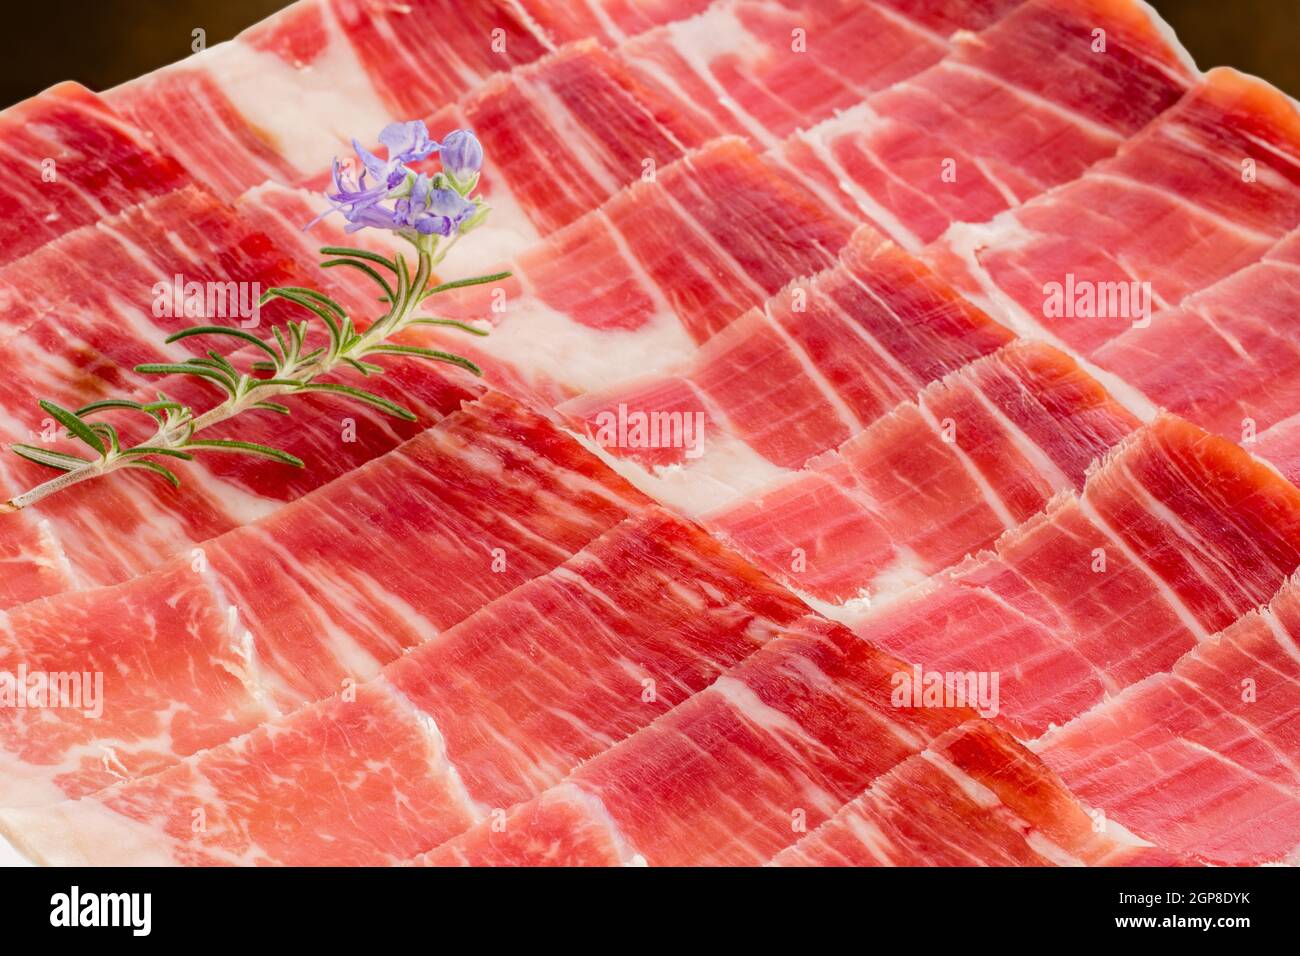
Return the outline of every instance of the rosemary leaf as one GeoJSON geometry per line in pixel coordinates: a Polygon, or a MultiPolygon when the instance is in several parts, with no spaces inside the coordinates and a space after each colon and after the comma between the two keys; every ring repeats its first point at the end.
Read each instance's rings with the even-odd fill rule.
{"type": "Polygon", "coordinates": [[[503,280],[511,277],[512,273],[508,271],[493,274],[446,282],[430,288],[422,296],[426,297],[457,288],[468,287],[503,280]]]}
{"type": "Polygon", "coordinates": [[[281,291],[288,292],[311,299],[330,309],[342,320],[347,318],[347,312],[339,303],[324,293],[317,290],[304,287],[292,286],[278,287],[281,291]]]}
{"type": "Polygon", "coordinates": [[[328,246],[318,249],[322,255],[351,257],[365,260],[382,265],[395,274],[399,271],[396,263],[380,254],[371,251],[353,247],[338,247],[328,246]]]}
{"type": "Polygon", "coordinates": [[[253,409],[260,409],[274,412],[283,415],[291,415],[291,409],[280,403],[269,401],[261,401],[249,406],[253,409]]]}
{"type": "Polygon", "coordinates": [[[334,383],[308,383],[300,388],[299,391],[314,391],[345,395],[378,408],[390,415],[408,421],[416,421],[418,416],[403,407],[382,397],[355,387],[334,383]]]}
{"type": "Polygon", "coordinates": [[[224,335],[240,339],[256,346],[271,356],[273,360],[278,359],[277,352],[266,342],[257,336],[242,329],[217,326],[195,326],[174,333],[165,340],[168,344],[187,338],[199,335],[224,335]]]}
{"type": "Polygon", "coordinates": [[[147,363],[136,366],[135,371],[141,374],[156,375],[190,375],[204,378],[214,382],[220,386],[233,397],[235,393],[234,385],[224,373],[220,371],[201,364],[202,360],[192,360],[191,362],[179,364],[167,363],[147,363]]]}
{"type": "Polygon", "coordinates": [[[447,363],[466,369],[476,375],[482,376],[482,370],[476,363],[464,357],[437,350],[414,346],[389,344],[376,346],[370,350],[371,354],[389,354],[409,356],[447,363]]]}
{"type": "Polygon", "coordinates": [[[99,453],[102,458],[106,453],[106,447],[100,438],[89,425],[72,412],[48,400],[39,400],[39,406],[45,411],[66,427],[71,435],[79,439],[99,453]]]}
{"type": "Polygon", "coordinates": [[[9,446],[13,452],[23,458],[38,464],[62,471],[70,471],[84,466],[92,462],[76,456],[26,444],[15,443],[9,446]]]}
{"type": "Polygon", "coordinates": [[[208,439],[210,440],[190,440],[185,447],[203,452],[207,450],[216,451],[242,452],[271,458],[296,467],[305,467],[305,463],[297,457],[285,451],[256,443],[231,440],[208,439]]]}
{"type": "Polygon", "coordinates": [[[147,470],[161,477],[178,490],[181,484],[179,479],[171,470],[160,464],[142,459],[133,459],[123,462],[122,468],[137,468],[147,470]]]}
{"type": "Polygon", "coordinates": [[[384,370],[382,366],[345,356],[341,360],[360,372],[363,376],[368,377],[373,374],[381,374],[384,370]]]}
{"type": "Polygon", "coordinates": [[[157,446],[140,445],[122,451],[122,456],[135,456],[162,455],[188,461],[192,460],[194,456],[179,449],[157,446]]]}
{"type": "Polygon", "coordinates": [[[110,409],[127,409],[139,411],[147,411],[147,407],[138,402],[125,399],[104,399],[84,405],[77,409],[75,414],[79,417],[98,411],[110,409]]]}
{"type": "Polygon", "coordinates": [[[98,435],[103,439],[107,441],[109,448],[114,455],[120,453],[121,449],[119,436],[117,431],[111,424],[104,422],[93,422],[89,427],[98,435]]]}
{"type": "Polygon", "coordinates": [[[277,287],[269,290],[263,295],[263,299],[280,298],[298,305],[309,310],[318,316],[326,326],[336,349],[341,345],[342,332],[338,318],[329,307],[325,306],[308,296],[301,295],[292,289],[277,287]]]}
{"type": "Polygon", "coordinates": [[[354,268],[364,272],[384,290],[386,296],[380,301],[392,301],[394,295],[392,287],[388,282],[377,270],[363,262],[349,258],[338,258],[324,261],[320,264],[322,268],[330,268],[342,266],[354,268]]]}
{"type": "Polygon", "coordinates": [[[410,325],[423,325],[452,327],[477,336],[487,336],[490,332],[456,320],[440,318],[420,318],[412,321],[410,325]]]}

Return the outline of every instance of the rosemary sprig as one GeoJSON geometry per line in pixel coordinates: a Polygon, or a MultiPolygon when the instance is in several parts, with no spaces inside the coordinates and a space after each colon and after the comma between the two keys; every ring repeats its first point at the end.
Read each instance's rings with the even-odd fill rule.
{"type": "Polygon", "coordinates": [[[84,447],[82,455],[19,443],[10,448],[23,458],[61,473],[0,505],[0,512],[19,510],[73,485],[123,469],[145,470],[178,487],[181,481],[168,465],[193,459],[196,453],[238,453],[264,457],[290,466],[304,467],[305,462],[284,450],[249,441],[195,437],[208,428],[255,410],[287,415],[292,409],[275,398],[298,393],[322,392],[358,401],[397,418],[414,421],[415,414],[397,403],[356,386],[321,379],[342,368],[370,377],[385,370],[366,358],[387,355],[451,364],[480,375],[482,371],[469,359],[441,350],[389,341],[414,325],[439,325],[482,336],[487,332],[456,320],[416,316],[416,310],[431,297],[450,290],[505,279],[508,272],[431,285],[433,270],[464,235],[482,223],[490,209],[474,192],[483,158],[483,149],[470,130],[454,130],[436,144],[421,121],[388,125],[377,137],[389,154],[384,160],[352,141],[364,172],[352,177],[336,158],[332,179],[331,208],[306,228],[330,213],[343,213],[351,231],[366,228],[388,231],[412,243],[417,255],[413,271],[402,254],[391,256],[348,246],[325,246],[323,268],[355,268],[377,284],[388,310],[364,331],[359,331],[343,306],[321,291],[304,287],[275,287],[263,294],[258,305],[281,299],[306,311],[310,318],[272,326],[270,341],[241,328],[199,324],[168,336],[167,344],[193,338],[230,339],[237,349],[258,356],[244,370],[236,366],[230,354],[212,350],[183,362],[141,364],[135,370],[144,375],[190,376],[224,391],[224,401],[200,413],[160,392],[153,403],[116,398],[97,401],[73,411],[43,399],[39,406],[84,447]],[[119,431],[110,423],[91,416],[110,411],[131,411],[147,416],[154,430],[143,442],[124,447],[119,431]],[[430,177],[407,166],[437,152],[443,169],[430,177]],[[319,320],[327,334],[326,345],[308,347],[311,317],[319,320]]]}
{"type": "Polygon", "coordinates": [[[214,350],[180,363],[153,363],[136,366],[138,373],[163,376],[182,375],[198,378],[224,391],[225,400],[201,413],[159,392],[157,401],[146,403],[120,398],[97,401],[73,411],[42,399],[40,407],[86,448],[85,456],[15,442],[10,449],[25,459],[62,473],[0,505],[0,511],[16,511],[73,485],[123,469],[143,469],[178,487],[181,481],[172,469],[155,458],[190,461],[196,453],[218,452],[252,454],[300,468],[306,463],[289,452],[254,442],[198,438],[199,432],[254,409],[289,415],[291,408],[273,400],[281,396],[310,392],[330,393],[357,401],[397,418],[414,422],[416,414],[389,399],[349,384],[316,380],[347,367],[367,376],[382,373],[384,367],[365,360],[370,356],[392,355],[454,365],[479,375],[482,371],[470,359],[438,350],[389,341],[415,325],[440,325],[483,336],[487,332],[455,320],[417,316],[416,309],[430,296],[450,289],[500,281],[511,273],[498,273],[430,286],[431,271],[451,247],[440,250],[426,237],[419,237],[414,271],[399,254],[394,260],[360,248],[324,246],[320,253],[332,257],[322,265],[352,263],[379,285],[390,308],[365,331],[359,331],[343,306],[322,292],[300,287],[278,287],[267,290],[260,299],[261,306],[276,299],[294,303],[320,322],[327,334],[327,344],[308,349],[311,318],[272,327],[272,340],[262,339],[244,329],[207,325],[183,329],[166,338],[168,344],[199,336],[234,339],[240,349],[260,354],[247,371],[241,371],[227,355],[214,350]],[[153,434],[139,444],[123,447],[116,427],[91,416],[120,409],[148,415],[154,426],[153,434]],[[391,281],[372,267],[372,262],[392,273],[391,281]]]}

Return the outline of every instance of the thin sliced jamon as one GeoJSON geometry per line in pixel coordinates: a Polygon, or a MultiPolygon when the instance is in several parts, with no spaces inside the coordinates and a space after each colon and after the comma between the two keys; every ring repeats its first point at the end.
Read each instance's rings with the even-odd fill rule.
{"type": "Polygon", "coordinates": [[[982,222],[1080,174],[1092,164],[1113,154],[1122,142],[1174,103],[1194,80],[1195,67],[1151,9],[1136,0],[1031,0],[982,33],[955,37],[953,52],[937,65],[895,85],[827,122],[792,137],[776,151],[780,161],[818,183],[829,202],[842,202],[852,215],[873,221],[913,251],[940,236],[952,222],[982,222]]]}
{"type": "MultiPolygon", "coordinates": [[[[158,774],[49,811],[45,824],[67,819],[73,835],[126,826],[114,813],[155,832],[135,842],[142,861],[161,853],[175,862],[246,862],[296,864],[381,863],[409,857],[559,781],[579,763],[633,733],[708,685],[720,671],[743,659],[807,614],[803,606],[695,528],[659,511],[620,524],[556,570],[524,585],[393,662],[379,679],[158,774]],[[426,770],[414,777],[388,755],[408,749],[431,755],[426,770]],[[320,780],[346,785],[342,804],[326,798],[320,780]],[[370,728],[346,750],[331,743],[355,729],[370,728]],[[209,825],[197,833],[183,822],[200,812],[209,825]],[[410,813],[432,794],[439,805],[410,813]]],[[[63,840],[46,833],[36,851],[50,858],[69,859],[87,845],[79,835],[63,840]]]]}
{"type": "Polygon", "coordinates": [[[1087,355],[1137,322],[1145,324],[1153,310],[1175,306],[1190,294],[1255,262],[1300,222],[1300,120],[1294,102],[1264,82],[1221,67],[1210,72],[1175,105],[1088,173],[980,226],[957,226],[928,255],[950,279],[988,300],[994,315],[1005,315],[1019,331],[1034,335],[1051,334],[1087,355]]]}
{"type": "Polygon", "coordinates": [[[715,135],[714,127],[680,116],[675,108],[638,82],[618,59],[591,40],[563,48],[556,54],[492,80],[460,106],[465,121],[483,142],[493,176],[487,196],[499,208],[500,189],[505,188],[543,236],[592,210],[629,183],[667,165],[715,135]]]}
{"type": "Polygon", "coordinates": [[[1256,437],[1255,442],[1244,442],[1245,447],[1272,464],[1290,481],[1300,484],[1300,412],[1277,423],[1256,437]]]}
{"type": "Polygon", "coordinates": [[[826,0],[805,4],[784,3],[779,0],[733,0],[714,4],[696,16],[652,30],[619,47],[617,52],[643,83],[701,124],[718,131],[744,136],[763,146],[773,145],[799,127],[810,125],[938,61],[949,49],[942,38],[874,4],[845,0],[826,0]]]}
{"type": "Polygon", "coordinates": [[[1046,511],[1000,539],[995,548],[930,581],[916,593],[859,621],[857,633],[917,662],[924,674],[974,674],[997,680],[996,720],[1025,740],[1068,721],[1120,690],[1168,667],[1194,645],[1267,600],[1300,562],[1300,491],[1229,442],[1171,416],[1161,416],[1123,441],[1089,476],[1082,495],[1059,496],[1046,511]]]}
{"type": "Polygon", "coordinates": [[[938,35],[946,37],[958,31],[980,31],[990,26],[1019,6],[1025,0],[872,0],[875,4],[891,9],[938,35]]]}
{"type": "Polygon", "coordinates": [[[5,513],[0,520],[0,610],[75,588],[77,584],[76,576],[66,562],[61,549],[53,538],[48,525],[34,512],[5,513]]]}
{"type": "MultiPolygon", "coordinates": [[[[191,345],[166,346],[162,339],[181,328],[200,323],[260,328],[301,312],[275,302],[259,307],[257,298],[271,286],[309,284],[339,299],[345,307],[376,311],[372,286],[309,264],[310,247],[323,236],[341,237],[341,231],[323,230],[310,240],[302,236],[296,217],[311,208],[297,193],[287,193],[288,205],[269,205],[267,191],[234,209],[197,187],[187,187],[142,203],[114,216],[66,234],[19,261],[0,268],[0,296],[7,307],[0,333],[4,353],[26,349],[27,357],[13,365],[16,372],[28,364],[39,366],[38,348],[53,353],[44,361],[75,363],[83,376],[94,372],[113,385],[129,380],[134,363],[188,356],[191,345]]],[[[365,311],[356,317],[364,325],[365,311]]]]}
{"type": "Polygon", "coordinates": [[[496,826],[477,826],[408,863],[422,866],[599,867],[641,864],[645,862],[624,845],[597,801],[578,788],[563,783],[545,791],[535,799],[510,809],[496,826]]]}
{"type": "Polygon", "coordinates": [[[684,464],[699,471],[735,441],[773,465],[796,468],[841,443],[937,379],[1009,342],[1011,334],[955,293],[930,270],[868,227],[861,227],[843,251],[836,266],[808,279],[796,279],[780,293],[709,340],[686,362],[665,375],[642,377],[561,404],[560,411],[614,455],[628,457],[648,467],[684,464]],[[640,441],[634,434],[601,433],[601,424],[617,419],[620,407],[626,415],[656,416],[673,413],[704,416],[703,447],[688,448],[681,443],[640,441]]]}
{"type": "Polygon", "coordinates": [[[893,588],[942,569],[983,548],[1042,509],[1057,492],[1081,489],[1088,466],[1140,424],[1065,354],[1042,344],[1015,344],[962,368],[930,387],[806,469],[702,521],[790,586],[832,603],[885,595],[893,588]]]}
{"type": "Polygon", "coordinates": [[[461,0],[415,0],[397,5],[383,0],[327,0],[330,8],[383,101],[394,114],[406,118],[423,115],[458,98],[486,76],[537,60],[565,40],[582,36],[556,36],[515,2],[466,3],[461,0]]]}
{"type": "Polygon", "coordinates": [[[1198,855],[1217,863],[1241,865],[1296,861],[1300,838],[1300,593],[1294,579],[1286,583],[1266,608],[1249,614],[1182,657],[1170,671],[1152,677],[1047,736],[1036,746],[1043,759],[1083,798],[1136,833],[1169,848],[1198,855]]]}
{"type": "Polygon", "coordinates": [[[707,0],[582,0],[576,3],[556,3],[551,0],[496,0],[490,3],[465,3],[458,0],[419,0],[396,5],[382,0],[327,0],[388,106],[401,116],[417,116],[451,102],[487,76],[533,62],[566,42],[593,37],[610,46],[651,27],[695,14],[706,6],[707,0]]]}
{"type": "Polygon", "coordinates": [[[1191,296],[1176,308],[1155,313],[1147,326],[1129,329],[1094,352],[1093,361],[1137,388],[1155,404],[1242,443],[1300,411],[1300,341],[1293,322],[1300,311],[1300,231],[1293,231],[1260,261],[1191,296]]]}
{"type": "Polygon", "coordinates": [[[969,708],[903,708],[890,702],[895,676],[909,667],[838,626],[811,616],[720,677],[714,684],[638,733],[580,767],[565,783],[507,815],[487,822],[419,861],[430,862],[539,863],[538,853],[570,862],[610,862],[611,846],[623,857],[657,865],[754,865],[763,863],[829,818],[871,784],[946,731],[976,717],[969,708]],[[537,828],[513,833],[511,824],[537,828]]]}
{"type": "Polygon", "coordinates": [[[9,172],[0,191],[0,265],[11,262],[59,236],[157,196],[164,195],[192,182],[177,161],[159,151],[117,114],[104,100],[77,84],[66,81],[0,113],[0,153],[9,172]]]}
{"type": "Polygon", "coordinates": [[[961,726],[935,740],[927,750],[905,761],[812,833],[777,855],[771,863],[780,866],[1009,866],[1168,865],[1178,858],[1130,840],[1122,841],[1097,830],[1093,818],[1053,772],[1015,740],[984,720],[961,726]]]}
{"type": "MultiPolygon", "coordinates": [[[[850,235],[850,226],[834,212],[817,206],[798,186],[780,179],[739,139],[715,141],[658,172],[650,181],[639,181],[515,260],[512,279],[440,297],[439,312],[467,319],[487,318],[495,326],[489,344],[468,353],[484,367],[490,382],[513,392],[534,393],[549,404],[682,358],[709,336],[780,289],[792,275],[810,274],[829,266],[850,235]]],[[[463,336],[454,342],[464,352],[463,336]]]]}
{"type": "Polygon", "coordinates": [[[614,43],[634,36],[656,26],[692,16],[709,6],[710,0],[568,0],[562,4],[550,0],[519,0],[520,6],[528,12],[536,22],[546,25],[553,33],[562,32],[571,37],[597,37],[608,43],[614,43]]]}
{"type": "Polygon", "coordinates": [[[267,518],[229,533],[149,574],[110,588],[63,595],[14,608],[0,620],[0,654],[11,671],[23,662],[28,671],[103,673],[102,715],[85,721],[79,711],[3,708],[4,803],[23,803],[91,792],[124,777],[145,773],[246,730],[254,723],[374,677],[382,666],[520,584],[555,568],[646,501],[565,435],[501,396],[488,396],[399,447],[267,518]]]}
{"type": "Polygon", "coordinates": [[[393,119],[424,115],[442,100],[407,117],[390,113],[381,90],[366,72],[329,3],[312,0],[294,4],[235,38],[106,92],[105,97],[140,129],[145,130],[211,189],[229,201],[267,179],[287,185],[326,167],[331,156],[344,152],[352,136],[367,140],[393,119]]]}

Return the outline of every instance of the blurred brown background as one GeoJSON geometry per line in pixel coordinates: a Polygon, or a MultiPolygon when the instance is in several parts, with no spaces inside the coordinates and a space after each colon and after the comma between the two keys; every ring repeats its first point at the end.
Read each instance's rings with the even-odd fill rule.
{"type": "MultiPolygon", "coordinates": [[[[98,91],[190,54],[193,29],[204,28],[208,45],[216,44],[286,4],[282,0],[4,0],[0,23],[0,105],[9,105],[63,79],[75,79],[98,91]]],[[[1263,76],[1295,96],[1300,96],[1300,0],[1151,0],[1203,68],[1225,64],[1263,76]]]]}

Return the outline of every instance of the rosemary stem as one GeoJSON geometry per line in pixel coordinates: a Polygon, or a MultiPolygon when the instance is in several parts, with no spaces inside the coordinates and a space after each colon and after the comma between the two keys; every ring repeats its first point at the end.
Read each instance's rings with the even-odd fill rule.
{"type": "Polygon", "coordinates": [[[275,378],[293,379],[296,384],[272,385],[244,390],[197,416],[187,409],[185,414],[160,426],[150,438],[138,445],[119,451],[106,453],[98,459],[67,471],[0,504],[0,513],[18,511],[73,485],[114,472],[136,460],[129,453],[137,447],[184,449],[194,433],[238,416],[253,406],[278,396],[294,393],[317,378],[328,374],[348,359],[360,360],[373,349],[409,326],[429,284],[434,266],[442,260],[455,241],[439,250],[433,242],[417,242],[418,257],[416,274],[406,286],[407,292],[379,319],[349,345],[338,350],[328,349],[318,356],[276,372],[275,378]]]}

